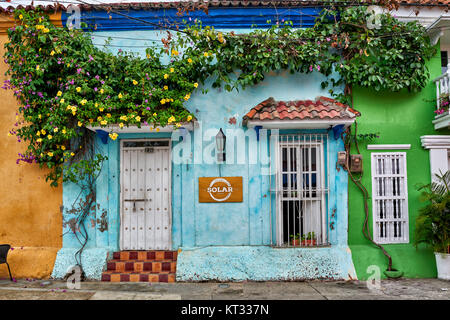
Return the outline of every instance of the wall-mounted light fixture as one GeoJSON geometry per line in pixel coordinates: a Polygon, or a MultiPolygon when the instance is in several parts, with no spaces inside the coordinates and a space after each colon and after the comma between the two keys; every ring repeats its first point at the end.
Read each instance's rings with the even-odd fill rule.
{"type": "Polygon", "coordinates": [[[225,145],[226,147],[226,137],[223,132],[221,127],[217,135],[216,136],[216,143],[217,161],[220,162],[218,163],[225,162],[226,158],[225,145]]]}

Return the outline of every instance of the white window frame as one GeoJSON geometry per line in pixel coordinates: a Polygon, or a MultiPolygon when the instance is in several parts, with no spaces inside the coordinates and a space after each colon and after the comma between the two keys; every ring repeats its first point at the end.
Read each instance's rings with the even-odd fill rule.
{"type": "Polygon", "coordinates": [[[407,159],[406,152],[385,152],[381,153],[371,153],[372,198],[373,235],[374,242],[384,244],[409,243],[409,222],[408,199],[407,168],[407,159]],[[387,167],[383,167],[383,171],[387,170],[389,173],[379,173],[377,169],[378,159],[399,159],[398,164],[394,164],[394,169],[398,169],[398,174],[392,174],[392,161],[382,162],[387,167]],[[377,202],[385,200],[384,214],[391,215],[386,218],[380,218],[377,203],[377,202]],[[394,211],[393,202],[400,199],[400,204],[396,207],[401,214],[400,218],[393,217],[394,211]],[[404,225],[400,229],[403,233],[401,237],[395,236],[395,230],[394,229],[399,221],[404,225]],[[381,237],[380,227],[381,223],[385,223],[384,233],[388,235],[381,237]],[[400,194],[394,195],[394,189],[396,184],[400,194]],[[379,184],[381,178],[384,183],[379,184]]]}
{"type": "MultiPolygon", "coordinates": [[[[275,144],[276,152],[277,173],[276,178],[276,198],[277,207],[276,232],[277,246],[290,246],[290,242],[284,244],[283,221],[283,201],[296,200],[291,197],[287,197],[283,196],[283,192],[290,192],[283,188],[282,177],[283,173],[282,162],[282,149],[288,147],[296,148],[297,156],[297,168],[291,170],[297,171],[298,178],[297,187],[290,191],[297,195],[297,199],[312,208],[316,201],[318,205],[316,209],[320,211],[321,215],[320,222],[320,234],[317,238],[317,246],[329,244],[327,225],[328,214],[329,170],[328,135],[324,134],[300,134],[280,134],[275,144]],[[302,148],[317,148],[317,168],[316,173],[317,185],[316,189],[308,188],[310,189],[301,189],[302,177],[303,172],[301,168],[302,164],[302,160],[299,153],[302,148]],[[312,197],[304,196],[309,192],[313,192],[313,189],[316,193],[316,197],[312,197]],[[326,140],[326,148],[324,144],[326,140]],[[327,160],[325,164],[325,156],[327,160]],[[324,175],[327,171],[327,176],[324,175]]],[[[315,230],[308,230],[313,227],[307,223],[306,232],[315,230]]],[[[310,182],[312,178],[310,169],[305,173],[309,175],[310,182]]],[[[311,153],[309,153],[309,163],[311,163],[311,153]]],[[[314,214],[309,211],[309,215],[314,214]]]]}

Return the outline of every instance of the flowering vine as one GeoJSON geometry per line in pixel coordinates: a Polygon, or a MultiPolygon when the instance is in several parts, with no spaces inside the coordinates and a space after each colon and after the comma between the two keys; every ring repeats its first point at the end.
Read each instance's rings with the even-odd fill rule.
{"type": "Polygon", "coordinates": [[[48,17],[40,11],[15,10],[16,25],[8,30],[9,41],[6,45],[5,61],[9,64],[8,79],[3,88],[12,89],[20,104],[16,126],[8,133],[29,144],[26,152],[19,155],[18,161],[34,162],[52,169],[46,178],[55,186],[61,179],[76,181],[82,172],[98,169],[104,158],[99,155],[83,162],[83,139],[88,127],[108,127],[110,139],[116,140],[122,127],[148,125],[154,127],[170,125],[176,127],[193,120],[193,115],[183,107],[197,87],[207,79],[212,79],[213,87],[223,86],[227,90],[239,90],[261,82],[269,71],[287,70],[304,73],[319,72],[328,77],[321,85],[329,88],[332,94],[335,86],[346,85],[345,95],[341,99],[349,98],[351,85],[370,87],[376,90],[419,90],[426,85],[429,75],[425,62],[433,56],[434,50],[427,38],[424,28],[415,22],[403,23],[388,14],[382,15],[380,28],[374,29],[367,28],[367,20],[371,17],[363,7],[324,9],[313,28],[297,29],[288,21],[266,28],[253,30],[247,34],[224,33],[198,23],[183,26],[182,32],[168,32],[162,49],[147,48],[145,58],[121,51],[116,55],[100,50],[93,45],[90,32],[53,26],[48,17]],[[161,63],[166,55],[170,55],[170,63],[161,63]]]}

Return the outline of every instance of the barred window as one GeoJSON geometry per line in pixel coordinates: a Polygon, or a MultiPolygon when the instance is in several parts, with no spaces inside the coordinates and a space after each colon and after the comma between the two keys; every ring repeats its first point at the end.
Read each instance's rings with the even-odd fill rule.
{"type": "Polygon", "coordinates": [[[278,167],[277,200],[278,213],[277,224],[277,245],[282,246],[312,246],[327,245],[328,241],[326,223],[328,187],[325,170],[325,165],[327,149],[326,134],[296,134],[279,136],[278,155],[278,167]]]}
{"type": "Polygon", "coordinates": [[[409,243],[408,214],[407,172],[406,161],[406,152],[393,153],[372,153],[371,157],[372,185],[373,230],[374,236],[374,240],[378,243],[409,243]]]}

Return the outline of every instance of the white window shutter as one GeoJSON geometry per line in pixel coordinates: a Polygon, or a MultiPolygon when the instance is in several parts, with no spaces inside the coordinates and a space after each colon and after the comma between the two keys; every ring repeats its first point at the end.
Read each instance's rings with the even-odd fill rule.
{"type": "Polygon", "coordinates": [[[373,236],[375,242],[380,243],[409,243],[409,231],[407,179],[406,152],[393,152],[391,153],[371,153],[372,191],[373,236]]]}

